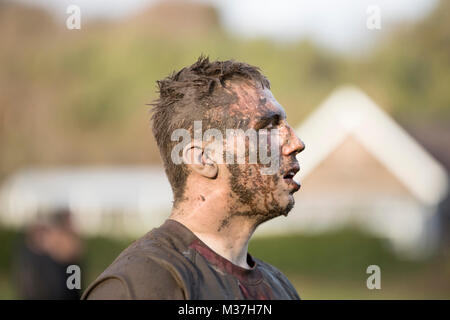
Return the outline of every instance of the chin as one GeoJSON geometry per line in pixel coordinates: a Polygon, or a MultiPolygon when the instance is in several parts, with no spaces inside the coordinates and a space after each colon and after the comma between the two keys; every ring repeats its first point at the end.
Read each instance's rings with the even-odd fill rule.
{"type": "Polygon", "coordinates": [[[278,216],[287,216],[288,214],[292,209],[295,203],[294,196],[291,194],[287,194],[289,195],[285,195],[274,204],[270,211],[269,215],[272,219],[278,216]]]}
{"type": "Polygon", "coordinates": [[[293,194],[289,194],[289,198],[286,205],[285,204],[283,212],[284,211],[283,215],[285,216],[289,215],[288,214],[292,209],[294,207],[295,201],[293,194]]]}

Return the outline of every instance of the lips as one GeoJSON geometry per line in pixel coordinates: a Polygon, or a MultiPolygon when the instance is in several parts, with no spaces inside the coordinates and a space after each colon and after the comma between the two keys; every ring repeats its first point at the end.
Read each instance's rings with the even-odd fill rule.
{"type": "Polygon", "coordinates": [[[288,184],[289,187],[293,189],[293,192],[295,192],[299,190],[300,188],[300,184],[293,179],[295,175],[300,169],[299,165],[297,164],[288,169],[289,170],[284,171],[283,176],[284,181],[288,184]]]}

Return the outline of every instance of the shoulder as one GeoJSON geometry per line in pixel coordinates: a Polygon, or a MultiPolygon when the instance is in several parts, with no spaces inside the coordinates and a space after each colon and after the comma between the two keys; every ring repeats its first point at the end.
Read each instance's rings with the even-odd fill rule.
{"type": "Polygon", "coordinates": [[[288,294],[292,299],[300,299],[296,289],[285,275],[277,268],[270,264],[259,259],[253,258],[257,264],[259,269],[263,274],[265,278],[270,280],[274,284],[278,283],[288,294]]]}
{"type": "Polygon", "coordinates": [[[184,294],[183,285],[178,277],[168,268],[157,259],[137,253],[137,252],[122,256],[118,259],[109,267],[88,287],[83,295],[82,299],[100,299],[104,300],[115,299],[184,299],[184,294]]]}
{"type": "Polygon", "coordinates": [[[188,293],[186,289],[188,283],[192,282],[189,267],[189,261],[181,254],[177,248],[159,239],[151,233],[136,241],[123,251],[113,263],[85,290],[82,299],[184,299],[188,293]]]}

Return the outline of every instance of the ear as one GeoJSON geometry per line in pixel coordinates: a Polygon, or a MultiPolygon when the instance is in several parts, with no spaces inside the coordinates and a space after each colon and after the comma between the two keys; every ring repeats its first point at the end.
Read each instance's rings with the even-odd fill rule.
{"type": "Polygon", "coordinates": [[[198,174],[207,178],[212,179],[216,178],[218,171],[218,165],[213,159],[209,157],[200,143],[192,142],[183,148],[183,162],[187,165],[189,169],[198,174]]]}

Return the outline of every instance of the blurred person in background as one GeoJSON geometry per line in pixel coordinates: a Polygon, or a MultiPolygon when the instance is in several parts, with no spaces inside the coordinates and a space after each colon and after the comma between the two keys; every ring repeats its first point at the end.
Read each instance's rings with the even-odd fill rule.
{"type": "Polygon", "coordinates": [[[14,264],[14,269],[17,291],[19,298],[24,299],[51,299],[74,300],[80,298],[80,289],[68,289],[66,282],[70,274],[67,273],[67,267],[71,265],[79,265],[82,252],[82,244],[80,239],[75,232],[71,222],[71,215],[69,211],[64,209],[59,209],[48,217],[42,218],[40,222],[34,222],[27,228],[24,238],[17,247],[14,264]]]}

